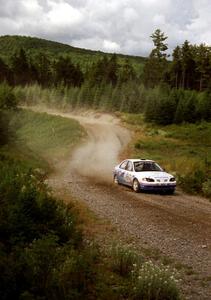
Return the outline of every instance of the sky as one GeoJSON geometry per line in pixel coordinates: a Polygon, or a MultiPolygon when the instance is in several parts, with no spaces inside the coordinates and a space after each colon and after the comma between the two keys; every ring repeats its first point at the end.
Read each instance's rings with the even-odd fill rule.
{"type": "Polygon", "coordinates": [[[167,41],[170,54],[177,45],[181,45],[186,39],[193,44],[197,44],[204,43],[211,46],[211,0],[5,0],[0,0],[0,35],[18,35],[33,36],[43,38],[68,44],[73,46],[96,50],[101,50],[105,52],[115,52],[133,55],[148,56],[153,46],[150,36],[158,27],[168,37],[167,41]]]}

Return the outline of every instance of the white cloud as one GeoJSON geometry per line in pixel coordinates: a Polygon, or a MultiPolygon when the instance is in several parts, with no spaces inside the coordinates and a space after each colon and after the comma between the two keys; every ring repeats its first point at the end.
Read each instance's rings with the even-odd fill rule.
{"type": "Polygon", "coordinates": [[[103,43],[103,48],[105,51],[112,52],[119,52],[120,50],[120,46],[115,42],[110,41],[106,40],[104,40],[103,43]]]}
{"type": "Polygon", "coordinates": [[[74,25],[81,23],[80,22],[83,18],[81,12],[77,9],[73,7],[69,4],[64,2],[60,2],[48,1],[50,9],[46,16],[48,21],[50,25],[57,26],[62,26],[66,27],[74,25]]]}
{"type": "Polygon", "coordinates": [[[25,15],[25,16],[29,17],[30,16],[32,17],[38,14],[38,16],[41,12],[42,14],[42,8],[38,2],[37,0],[28,0],[30,1],[21,0],[20,2],[20,6],[22,6],[23,11],[25,15]]]}
{"type": "Polygon", "coordinates": [[[204,42],[211,45],[211,36],[210,32],[211,24],[211,0],[110,0],[14,0],[0,1],[0,34],[11,34],[32,35],[67,43],[85,48],[114,52],[114,51],[128,54],[143,55],[148,55],[153,45],[150,36],[155,29],[160,28],[168,37],[167,41],[171,50],[177,45],[183,43],[186,38],[192,43],[199,43],[204,42]]]}

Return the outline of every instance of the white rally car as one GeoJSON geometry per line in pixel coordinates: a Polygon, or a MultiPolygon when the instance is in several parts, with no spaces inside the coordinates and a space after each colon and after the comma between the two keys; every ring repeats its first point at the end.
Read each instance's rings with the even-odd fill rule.
{"type": "Polygon", "coordinates": [[[159,191],[166,192],[172,194],[174,193],[176,185],[176,180],[174,176],[166,172],[155,162],[151,160],[145,159],[126,159],[116,166],[114,170],[113,175],[114,183],[127,185],[132,187],[135,192],[144,191],[159,191]]]}

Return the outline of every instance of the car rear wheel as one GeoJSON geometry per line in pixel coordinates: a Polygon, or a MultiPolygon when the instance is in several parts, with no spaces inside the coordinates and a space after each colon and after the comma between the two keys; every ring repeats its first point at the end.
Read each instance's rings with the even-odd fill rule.
{"type": "Polygon", "coordinates": [[[134,191],[137,193],[140,191],[140,187],[139,183],[137,179],[134,179],[133,183],[133,187],[132,185],[134,191]]]}
{"type": "Polygon", "coordinates": [[[113,181],[117,186],[119,183],[117,175],[114,175],[113,181]]]}

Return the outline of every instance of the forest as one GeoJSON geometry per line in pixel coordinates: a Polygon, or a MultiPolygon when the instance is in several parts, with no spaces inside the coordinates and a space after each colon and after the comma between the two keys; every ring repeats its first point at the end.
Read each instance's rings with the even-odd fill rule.
{"type": "MultiPolygon", "coordinates": [[[[202,120],[211,121],[211,47],[204,44],[198,45],[192,45],[187,41],[174,49],[170,58],[168,52],[167,37],[161,30],[157,29],[151,36],[154,46],[147,59],[126,57],[116,54],[88,53],[86,63],[74,54],[70,54],[65,47],[66,52],[58,51],[53,53],[49,51],[50,47],[47,40],[46,52],[42,42],[38,48],[40,40],[25,44],[29,48],[17,47],[13,54],[8,49],[8,43],[5,47],[5,37],[0,50],[0,81],[14,87],[18,95],[26,98],[26,92],[33,88],[33,93],[38,90],[46,94],[46,90],[50,91],[58,97],[57,106],[81,107],[81,106],[101,109],[109,111],[117,111],[137,113],[143,113],[147,121],[153,122],[164,125],[183,122],[194,123],[202,120]]],[[[25,36],[24,41],[28,39],[25,36]]]]}

